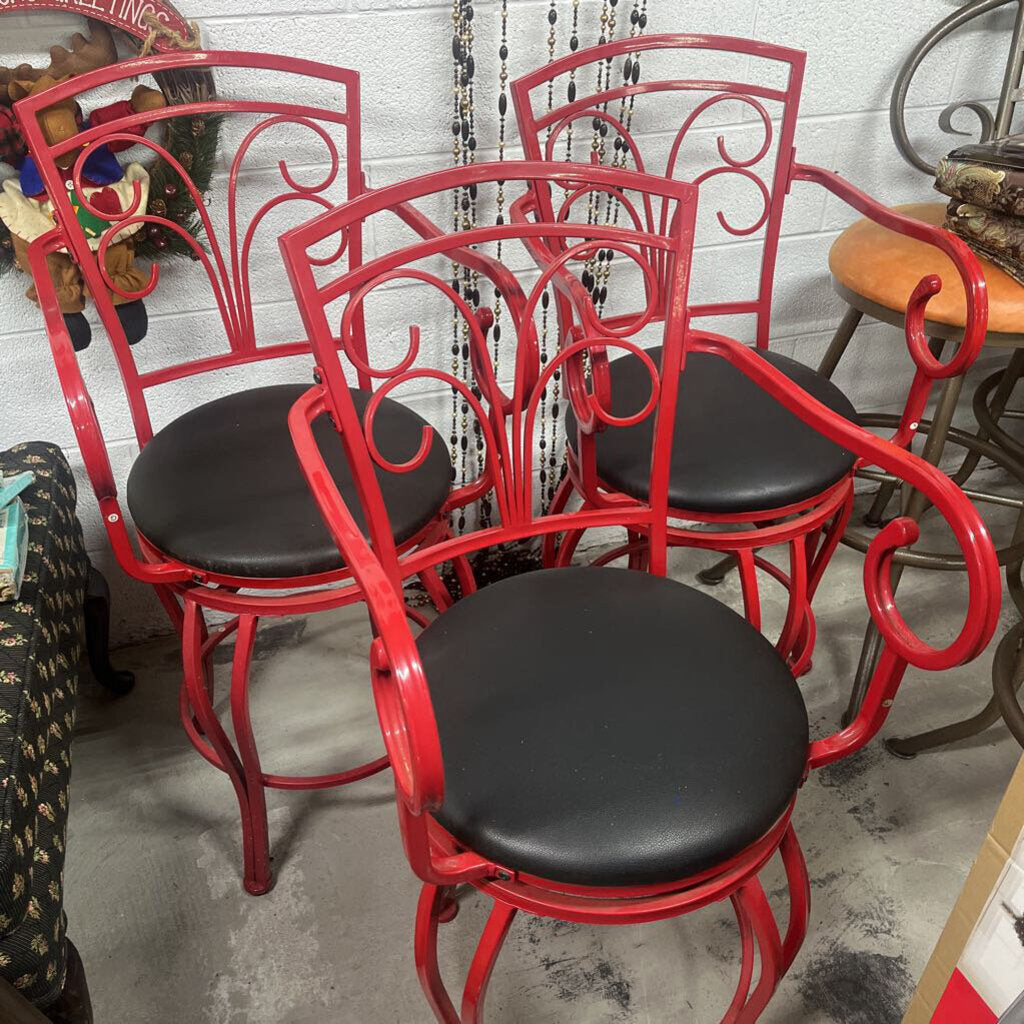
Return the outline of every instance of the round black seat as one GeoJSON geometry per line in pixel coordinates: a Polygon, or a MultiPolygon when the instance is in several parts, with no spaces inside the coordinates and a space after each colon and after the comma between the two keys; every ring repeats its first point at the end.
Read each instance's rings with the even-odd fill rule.
{"type": "Polygon", "coordinates": [[[709,596],[677,582],[623,569],[577,567],[537,571],[501,581],[459,601],[426,629],[417,639],[439,727],[447,793],[437,820],[469,848],[511,869],[569,884],[611,886],[670,883],[721,864],[767,833],[792,801],[804,775],[808,745],[808,718],[797,683],[771,644],[743,618],[709,596]]]}
{"type": "MultiPolygon", "coordinates": [[[[853,468],[855,456],[830,442],[773,399],[725,359],[705,352],[687,355],[680,386],[670,472],[669,499],[673,508],[715,514],[745,513],[779,508],[813,498],[841,480],[853,468]]],[[[647,498],[654,415],[629,428],[608,428],[597,436],[597,467],[601,480],[613,489],[642,500],[647,498]]],[[[856,411],[843,393],[826,378],[795,360],[760,349],[758,354],[819,401],[846,418],[855,421],[856,411]]],[[[638,358],[629,354],[610,363],[613,413],[622,416],[642,409],[650,394],[651,384],[646,368],[638,358]]],[[[576,444],[576,423],[569,405],[565,418],[569,443],[576,444]]],[[[648,350],[656,365],[660,365],[660,348],[648,350]]]]}
{"type": "MultiPolygon", "coordinates": [[[[309,386],[290,384],[257,388],[220,398],[188,411],[160,430],[143,450],[132,467],[127,484],[127,505],[140,532],[162,552],[193,567],[245,578],[289,578],[341,569],[345,563],[328,531],[298,463],[287,424],[289,409],[309,386]]],[[[444,440],[436,433],[425,463],[414,472],[399,474],[376,470],[393,530],[399,543],[412,537],[436,516],[450,493],[451,461],[444,440]]],[[[376,417],[375,436],[383,456],[399,462],[409,459],[419,448],[424,419],[400,403],[385,399],[376,417]]],[[[357,521],[361,519],[361,506],[338,432],[325,416],[312,425],[328,469],[357,521]]],[[[353,402],[361,415],[369,399],[369,392],[352,390],[353,402]]]]}

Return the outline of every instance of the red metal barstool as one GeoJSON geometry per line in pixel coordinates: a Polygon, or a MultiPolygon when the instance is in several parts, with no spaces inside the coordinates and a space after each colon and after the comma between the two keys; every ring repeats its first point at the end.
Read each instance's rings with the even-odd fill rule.
{"type": "MultiPolygon", "coordinates": [[[[415,961],[427,1001],[440,1024],[482,1024],[485,993],[500,950],[519,911],[571,921],[618,924],[663,920],[729,898],[738,918],[743,967],[725,1023],[756,1021],[800,949],[809,917],[809,881],[790,817],[806,773],[861,748],[882,726],[908,662],[933,671],[966,661],[984,649],[997,623],[1001,583],[990,539],[970,502],[946,477],[916,457],[840,417],[746,347],[723,336],[688,331],[687,295],[697,188],[614,168],[543,161],[472,165],[435,173],[359,197],[282,236],[281,245],[323,380],[294,406],[289,422],[299,459],[332,534],[363,591],[374,623],[371,668],[380,722],[394,770],[400,823],[408,861],[424,883],[416,920],[415,961]],[[948,523],[962,551],[971,588],[963,630],[945,650],[932,649],[910,632],[894,605],[888,573],[896,549],[917,539],[916,525],[902,517],[889,524],[872,545],[864,569],[868,606],[886,641],[866,702],[850,728],[811,742],[803,699],[784,657],[747,620],[703,592],[666,578],[669,487],[677,397],[694,353],[725,362],[830,441],[922,489],[948,523]],[[406,552],[394,544],[379,474],[415,472],[428,447],[412,445],[397,461],[379,451],[376,418],[385,394],[432,383],[457,390],[479,418],[493,490],[494,523],[406,552]],[[431,362],[415,325],[403,360],[379,374],[386,379],[365,411],[354,404],[330,326],[398,277],[417,280],[424,296],[445,295],[468,333],[474,379],[465,383],[431,362]],[[603,425],[623,427],[652,418],[649,480],[644,496],[611,496],[600,506],[538,514],[537,407],[558,373],[574,409],[578,444],[603,425]],[[402,599],[402,580],[428,567],[511,541],[610,525],[644,538],[643,570],[587,566],[548,568],[503,580],[461,598],[414,638],[402,599]],[[550,217],[461,231],[412,245],[385,247],[360,269],[326,275],[311,256],[327,241],[357,230],[398,204],[430,203],[454,187],[483,191],[500,183],[509,193],[527,183],[550,217]],[[451,250],[501,241],[502,259],[521,266],[519,250],[546,247],[546,267],[515,323],[514,371],[498,377],[485,332],[444,272],[451,250]],[[458,1010],[441,979],[437,953],[438,926],[455,914],[452,888],[466,883],[494,902],[458,1010]],[[658,302],[608,328],[579,276],[590,256],[609,249],[636,265],[658,302]],[[595,384],[595,353],[626,351],[646,369],[648,388],[640,403],[622,410],[614,391],[595,384]],[[311,429],[327,414],[337,429],[355,475],[359,504],[351,505],[331,480],[311,429]],[[603,225],[585,216],[587,199],[611,196],[634,205],[658,201],[666,212],[663,232],[635,224],[603,225]],[[535,315],[548,285],[559,293],[563,344],[545,363],[540,357],[535,315]],[[777,852],[785,867],[789,900],[788,929],[783,937],[757,874],[777,852]],[[635,339],[665,311],[657,362],[635,339]]],[[[919,328],[922,296],[910,318],[919,328]]]]}
{"type": "MultiPolygon", "coordinates": [[[[307,339],[262,341],[253,306],[275,273],[284,280],[268,221],[291,203],[302,216],[362,192],[359,79],[354,71],[279,56],[239,52],[197,52],[136,59],[72,79],[18,104],[17,113],[57,213],[58,226],[31,244],[31,261],[60,382],[115,556],[127,574],[153,585],[183,642],[184,677],[179,704],[186,733],[201,755],[230,777],[242,812],[245,889],[259,895],[272,885],[265,790],[324,788],[359,780],[388,766],[384,755],[356,768],[313,776],[280,775],[261,763],[249,710],[249,670],[260,617],[308,614],[362,600],[362,592],[327,532],[297,464],[287,428],[287,411],[308,385],[312,363],[307,339]],[[201,243],[152,205],[147,213],[137,184],[133,209],[102,216],[112,224],[92,247],[75,215],[58,160],[80,149],[68,185],[81,185],[82,168],[90,152],[111,139],[131,139],[141,123],[220,117],[237,144],[224,189],[226,200],[209,208],[178,157],[150,138],[142,142],[176,171],[202,222],[201,243]],[[191,341],[170,347],[186,354],[180,361],[150,369],[140,367],[140,355],[163,341],[164,323],[139,350],[130,348],[113,306],[103,253],[122,233],[136,224],[180,235],[191,246],[219,313],[227,344],[215,355],[196,353],[191,341]],[[79,264],[113,348],[140,452],[127,481],[127,504],[138,533],[139,554],[134,550],[100,425],[57,304],[46,264],[47,253],[67,249],[79,264]],[[38,116],[46,107],[120,80],[175,71],[201,72],[242,68],[257,98],[208,98],[106,123],[51,145],[38,116]],[[275,154],[277,179],[256,175],[257,199],[246,195],[246,156],[283,137],[294,160],[311,141],[325,169],[320,180],[302,185],[275,154]],[[155,430],[150,404],[153,390],[187,380],[191,395],[209,395],[207,379],[227,371],[229,394],[201,403],[155,430]],[[233,742],[215,710],[213,654],[228,637],[235,641],[230,687],[233,742]],[[253,364],[290,357],[302,363],[288,383],[237,390],[239,374],[253,364]],[[319,107],[280,100],[304,89],[324,98],[319,107]],[[260,229],[271,236],[269,250],[256,257],[254,239],[260,229]],[[209,614],[226,613],[227,624],[212,629],[209,614]]],[[[447,537],[449,511],[474,500],[489,481],[454,490],[447,444],[436,432],[419,470],[405,477],[381,476],[389,517],[402,551],[447,537]]],[[[384,449],[392,452],[427,428],[424,419],[398,403],[385,401],[379,413],[384,449]]],[[[355,361],[353,401],[364,408],[371,400],[374,382],[366,367],[367,340],[361,313],[346,324],[348,351],[355,361]]],[[[317,434],[335,484],[354,499],[352,472],[330,425],[322,423],[317,434]]],[[[362,260],[362,237],[357,228],[341,239],[327,258],[357,268],[362,260]]],[[[422,582],[439,607],[452,600],[435,571],[424,570],[422,582]]],[[[514,310],[521,299],[515,280],[500,271],[493,282],[514,310]]],[[[486,276],[486,258],[470,252],[453,254],[486,276]]],[[[412,212],[408,218],[418,233],[437,231],[428,220],[412,212]]],[[[141,297],[153,291],[161,273],[157,266],[141,297]]],[[[472,585],[466,566],[456,561],[465,586],[472,585]]]]}
{"type": "MultiPolygon", "coordinates": [[[[794,181],[817,183],[879,224],[948,254],[969,298],[965,341],[945,365],[907,333],[916,370],[893,442],[905,447],[913,439],[934,380],[959,376],[973,361],[985,336],[985,285],[971,250],[943,231],[883,207],[834,174],[796,162],[794,138],[805,60],[802,52],[752,40],[720,36],[656,35],[626,38],[574,53],[537,69],[510,85],[527,158],[557,160],[581,147],[591,160],[692,181],[703,193],[727,177],[754,194],[752,221],[737,226],[734,215],[718,209],[716,230],[728,237],[756,237],[761,247],[757,274],[742,298],[718,298],[744,285],[716,278],[714,301],[690,304],[693,319],[753,317],[757,356],[840,415],[855,421],[853,404],[825,375],[768,348],[772,298],[784,203],[794,181]],[[714,127],[716,114],[727,123],[706,155],[687,156],[703,126],[714,127]],[[736,156],[737,135],[744,138],[748,155],[736,156]],[[682,99],[693,96],[693,106],[681,112],[682,99]],[[585,91],[596,70],[597,90],[585,91]],[[622,77],[612,65],[623,58],[622,77]]],[[[777,646],[798,675],[809,667],[815,632],[811,601],[846,526],[853,499],[854,453],[829,442],[752,384],[728,362],[697,353],[687,362],[686,401],[677,408],[676,440],[669,475],[670,544],[731,553],[728,559],[700,575],[705,583],[721,582],[726,566],[738,564],[748,618],[760,626],[759,570],[788,589],[790,602],[777,646]],[[781,568],[757,552],[771,545],[788,545],[788,566],[781,568]]],[[[649,423],[591,434],[575,446],[571,407],[566,414],[567,473],[551,506],[560,512],[576,494],[588,508],[622,496],[643,497],[651,447],[649,423]]],[[[623,297],[641,294],[643,286],[621,271],[613,284],[611,254],[598,254],[583,279],[599,306],[609,303],[606,325],[631,317],[623,297]]],[[[634,402],[645,373],[629,354],[612,361],[599,350],[593,356],[594,388],[608,389],[624,403],[634,402]]],[[[622,211],[612,202],[590,209],[590,215],[664,231],[650,202],[622,211]]],[[[561,541],[549,534],[544,547],[547,564],[569,564],[581,536],[576,530],[561,541]]],[[[657,272],[649,300],[663,318],[669,294],[657,272]]],[[[552,217],[530,197],[513,207],[517,218],[552,217]]],[[[918,286],[913,300],[938,293],[944,282],[928,276],[918,286]]],[[[630,535],[628,545],[640,553],[644,538],[630,535]]]]}

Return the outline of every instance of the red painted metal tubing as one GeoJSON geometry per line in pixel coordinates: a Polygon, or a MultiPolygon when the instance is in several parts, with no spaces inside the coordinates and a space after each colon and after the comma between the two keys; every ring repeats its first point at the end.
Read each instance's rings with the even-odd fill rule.
{"type": "MultiPolygon", "coordinates": [[[[28,96],[16,113],[55,208],[57,226],[29,246],[29,258],[56,367],[83,460],[117,561],[130,576],[153,584],[184,645],[185,676],[179,701],[183,728],[200,755],[232,778],[243,823],[246,888],[264,892],[270,883],[263,788],[320,788],[353,782],[388,766],[386,757],[346,771],[310,776],[286,776],[262,770],[248,711],[248,658],[258,617],[313,613],[364,600],[358,576],[348,568],[301,577],[239,578],[183,563],[140,534],[137,549],[127,529],[103,433],[68,335],[46,261],[52,253],[67,252],[78,268],[110,340],[139,447],[144,448],[154,436],[150,403],[154,388],[190,377],[275,359],[305,355],[313,370],[309,338],[287,339],[260,346],[253,311],[253,241],[269,216],[288,204],[318,212],[332,205],[323,195],[333,185],[351,199],[367,191],[361,163],[360,83],[355,71],[286,57],[242,52],[169,53],[124,62],[58,83],[42,102],[28,96]],[[138,293],[121,290],[107,273],[104,256],[128,227],[159,228],[191,246],[222,322],[226,347],[217,354],[189,352],[186,361],[141,371],[113,305],[116,300],[147,295],[157,283],[159,268],[138,293]],[[73,210],[58,159],[77,153],[70,175],[81,197],[84,162],[97,147],[122,138],[147,147],[177,173],[205,230],[201,247],[174,221],[143,208],[138,187],[128,208],[109,218],[113,222],[94,252],[73,210]],[[220,97],[122,117],[50,145],[38,117],[45,108],[115,82],[130,82],[141,75],[216,69],[255,71],[264,83],[255,101],[220,97]],[[229,167],[225,200],[226,230],[219,232],[187,168],[159,141],[144,138],[144,127],[158,121],[241,115],[249,121],[229,167]],[[307,134],[323,152],[324,171],[314,181],[298,180],[286,160],[278,162],[278,188],[245,223],[239,189],[245,178],[242,165],[253,146],[283,125],[307,134]],[[242,618],[230,702],[236,737],[231,741],[213,708],[210,655],[231,629],[207,636],[205,611],[223,612],[242,618]],[[315,85],[304,91],[323,97],[320,107],[280,101],[299,78],[315,85]]],[[[489,485],[485,479],[451,491],[440,513],[396,552],[398,560],[449,539],[448,514],[479,497],[489,485]]],[[[508,269],[468,246],[452,254],[508,291],[503,298],[512,310],[522,290],[508,269]]],[[[349,269],[362,265],[362,235],[357,224],[343,231],[314,262],[320,267],[344,258],[349,269]]],[[[359,365],[368,365],[362,309],[354,309],[346,321],[345,347],[359,365]]],[[[420,213],[394,208],[427,243],[442,232],[420,213]]],[[[466,563],[456,555],[456,568],[466,592],[474,587],[466,563]]],[[[370,390],[375,380],[360,371],[355,383],[370,390]]],[[[436,563],[422,562],[401,578],[431,569],[436,563]]],[[[423,614],[403,607],[403,613],[423,625],[423,614]]],[[[342,342],[331,337],[332,352],[342,342]]]]}
{"type": "Polygon", "coordinates": [[[948,256],[956,268],[966,293],[967,315],[963,340],[948,363],[943,364],[928,351],[924,325],[927,301],[944,286],[936,274],[923,278],[912,295],[907,313],[906,333],[908,348],[916,364],[930,379],[944,379],[961,375],[972,365],[984,343],[988,321],[988,305],[987,286],[976,256],[962,240],[948,232],[901,214],[880,204],[833,172],[812,166],[793,163],[792,180],[817,183],[843,200],[863,215],[889,229],[933,246],[948,256]]]}
{"type": "MultiPolygon", "coordinates": [[[[555,557],[562,562],[583,530],[612,525],[625,529],[633,565],[663,576],[668,545],[683,535],[668,501],[670,459],[680,382],[690,351],[725,358],[776,400],[832,441],[908,480],[924,492],[950,524],[965,554],[972,600],[961,635],[946,650],[934,651],[906,632],[880,579],[898,542],[911,539],[892,530],[880,537],[866,582],[867,596],[886,643],[862,713],[848,730],[808,745],[808,768],[848,754],[877,732],[909,658],[934,669],[978,654],[994,627],[999,581],[990,539],[969,503],[947,479],[905,451],[867,433],[818,404],[762,358],[730,339],[691,329],[687,298],[693,238],[695,186],[609,167],[534,161],[455,167],[360,196],[283,235],[281,248],[322,381],[295,404],[288,420],[300,464],[335,541],[368,603],[376,631],[371,651],[371,670],[381,730],[393,767],[402,840],[411,868],[425,883],[417,926],[417,961],[428,1002],[442,1024],[478,1022],[487,981],[515,910],[572,921],[625,924],[665,919],[729,898],[737,908],[744,959],[738,991],[726,1019],[732,1024],[754,1022],[803,941],[808,909],[806,871],[790,826],[791,806],[760,841],[699,876],[655,886],[583,887],[531,877],[454,842],[432,815],[444,800],[444,766],[430,692],[401,596],[403,578],[480,549],[525,538],[565,535],[555,557]],[[530,318],[545,284],[552,284],[559,320],[559,352],[537,371],[535,334],[530,324],[512,322],[516,356],[511,388],[500,389],[480,325],[438,281],[468,331],[488,471],[496,493],[497,522],[456,538],[446,535],[406,555],[396,550],[377,476],[382,461],[372,442],[372,419],[356,412],[327,309],[333,302],[363,294],[408,266],[464,248],[514,240],[545,253],[540,282],[524,295],[523,316],[530,318]],[[566,512],[567,490],[555,513],[540,517],[532,501],[534,419],[541,390],[556,370],[619,348],[639,354],[629,335],[642,322],[662,324],[661,364],[651,366],[653,441],[646,501],[606,491],[597,480],[592,435],[580,428],[570,475],[585,482],[582,509],[566,512]],[[380,252],[368,263],[326,274],[310,253],[345,232],[358,233],[374,215],[448,192],[500,182],[528,188],[537,201],[530,219],[436,236],[380,252]],[[589,299],[570,279],[597,247],[629,248],[658,281],[659,317],[620,318],[607,330],[589,299]],[[441,982],[436,955],[437,927],[451,886],[467,882],[496,902],[470,974],[460,1016],[441,982]],[[632,195],[640,224],[573,223],[553,206],[559,187],[573,197],[601,191],[632,195]],[[311,432],[312,420],[328,412],[347,454],[361,509],[358,521],[330,477],[311,432]],[[790,925],[784,940],[756,876],[777,851],[784,861],[791,904],[790,925]],[[648,214],[658,202],[671,204],[665,232],[648,214]],[[752,992],[755,945],[762,969],[752,992]]],[[[755,548],[784,539],[792,548],[792,568],[782,576],[795,593],[783,640],[803,662],[814,630],[804,610],[826,564],[834,531],[848,512],[853,477],[846,477],[825,493],[789,510],[794,518],[751,515],[726,534],[703,534],[703,544],[737,551],[748,578],[748,613],[756,619],[755,548]]],[[[365,361],[362,372],[386,379],[386,388],[431,378],[450,384],[444,370],[422,367],[415,342],[405,357],[386,369],[365,361]]],[[[580,374],[574,401],[596,423],[609,415],[606,382],[598,369],[596,384],[580,374]]],[[[783,191],[788,184],[792,155],[785,129],[781,132],[783,191]]],[[[803,59],[790,60],[790,89],[797,85],[803,59]]],[[[624,39],[623,48],[676,44],[624,39]]],[[[767,248],[775,250],[770,213],[767,248]]]]}

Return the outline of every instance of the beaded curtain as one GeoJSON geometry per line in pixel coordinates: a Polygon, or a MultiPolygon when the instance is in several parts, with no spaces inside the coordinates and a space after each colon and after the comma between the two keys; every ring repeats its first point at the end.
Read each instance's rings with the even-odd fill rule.
{"type": "MultiPolygon", "coordinates": [[[[479,138],[475,99],[479,68],[474,50],[474,0],[452,0],[453,95],[452,154],[455,166],[470,164],[485,146],[496,151],[497,160],[506,160],[511,116],[508,96],[510,0],[501,0],[500,35],[496,64],[498,76],[496,139],[479,138]]],[[[581,26],[581,0],[554,0],[539,9],[545,19],[547,63],[581,46],[581,28],[593,28],[593,42],[600,44],[618,38],[626,25],[631,38],[644,33],[648,23],[647,0],[608,0],[584,7],[584,17],[594,10],[598,24],[581,26]]],[[[562,423],[564,412],[559,371],[553,374],[551,386],[542,393],[539,421],[539,492],[542,509],[547,510],[566,471],[562,423]]],[[[482,474],[484,463],[484,442],[480,426],[466,401],[453,390],[449,442],[457,482],[464,483],[482,474]]],[[[452,264],[452,285],[473,309],[489,304],[496,316],[491,336],[496,370],[503,356],[503,313],[500,293],[483,295],[477,273],[452,264]]],[[[607,299],[613,253],[601,250],[589,263],[581,278],[591,291],[599,314],[607,299]]],[[[455,313],[452,326],[451,372],[472,386],[467,322],[455,313]]],[[[608,124],[595,118],[591,148],[600,162],[625,167],[628,152],[623,139],[608,140],[608,124]]],[[[476,185],[453,190],[453,230],[468,230],[478,224],[476,185]]],[[[612,60],[598,64],[596,91],[612,88],[613,73],[629,83],[640,81],[640,55],[632,54],[614,71],[612,60]]],[[[539,330],[541,363],[547,363],[550,347],[557,344],[557,330],[549,291],[542,296],[539,330]]],[[[508,575],[524,560],[530,568],[538,556],[533,552],[517,551],[496,556],[504,565],[481,566],[485,574],[508,575]]],[[[618,220],[619,206],[609,198],[600,210],[593,201],[587,216],[612,224],[618,220]]],[[[632,120],[634,97],[622,101],[619,120],[628,130],[632,120]]],[[[483,497],[476,512],[484,525],[490,522],[492,507],[488,496],[483,497]]],[[[496,223],[504,223],[507,196],[498,184],[496,223]]],[[[513,17],[535,19],[538,8],[515,5],[513,17]]],[[[575,100],[577,84],[574,71],[565,87],[567,102],[575,100]]],[[[467,527],[467,510],[462,510],[453,524],[460,533],[467,527]]],[[[566,160],[573,152],[572,125],[567,131],[566,160]]],[[[553,109],[555,84],[548,85],[547,107],[553,109]]],[[[479,62],[485,71],[495,66],[491,61],[479,62]]],[[[502,259],[499,241],[496,257],[502,259]]]]}

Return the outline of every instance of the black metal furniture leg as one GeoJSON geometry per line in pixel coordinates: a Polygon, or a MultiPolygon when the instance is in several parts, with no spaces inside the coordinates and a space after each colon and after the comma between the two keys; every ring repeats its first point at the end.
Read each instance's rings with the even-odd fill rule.
{"type": "Polygon", "coordinates": [[[866,526],[877,529],[884,525],[885,519],[885,512],[898,486],[898,482],[883,481],[880,485],[870,508],[864,515],[863,521],[866,526]]]}
{"type": "Polygon", "coordinates": [[[736,556],[731,554],[725,556],[711,566],[697,573],[697,578],[700,583],[713,586],[722,583],[726,575],[738,566],[736,556]]]}
{"type": "MultiPolygon", "coordinates": [[[[925,461],[937,466],[941,460],[946,441],[962,388],[963,378],[958,377],[947,380],[940,397],[922,455],[925,461]]],[[[846,712],[843,717],[843,724],[848,724],[854,719],[864,699],[881,647],[881,642],[873,620],[868,625],[856,676],[846,712]]],[[[914,490],[906,499],[901,514],[917,520],[927,507],[927,501],[921,493],[914,490]]],[[[902,566],[894,565],[892,570],[893,590],[895,592],[902,574],[902,566]]],[[[941,347],[941,341],[933,339],[932,344],[934,352],[936,343],[941,347]]]]}
{"type": "Polygon", "coordinates": [[[1017,742],[1024,746],[1024,713],[1016,697],[1024,680],[1024,651],[1021,644],[1024,639],[1024,623],[1018,623],[1004,638],[997,651],[993,667],[993,676],[994,700],[1004,720],[1017,742]]]}
{"type": "Polygon", "coordinates": [[[818,368],[818,372],[823,376],[830,379],[847,348],[864,315],[861,311],[853,307],[849,306],[818,368]]]}
{"type": "MultiPolygon", "coordinates": [[[[1013,735],[1024,747],[1024,716],[1016,697],[1024,679],[1024,661],[1021,657],[1021,642],[1024,637],[1024,621],[1010,629],[996,649],[992,669],[993,696],[982,710],[969,718],[913,736],[887,740],[885,744],[889,751],[899,757],[910,758],[921,752],[976,735],[987,729],[1002,717],[1013,735]]],[[[1020,580],[1022,563],[1018,560],[1006,566],[1009,593],[1019,611],[1024,600],[1020,580]]],[[[1024,510],[1018,517],[1011,544],[1015,545],[1024,539],[1024,510]]]]}
{"type": "Polygon", "coordinates": [[[911,758],[920,752],[971,737],[984,731],[1003,718],[1018,741],[1024,746],[1024,718],[1016,701],[1016,695],[1024,681],[1024,666],[1019,655],[1024,622],[1011,629],[997,648],[992,671],[994,696],[979,713],[969,718],[910,737],[887,739],[884,744],[890,752],[902,758],[911,758]]]}
{"type": "MultiPolygon", "coordinates": [[[[1003,415],[1010,397],[1017,383],[1024,374],[1024,349],[1017,349],[1012,356],[987,404],[988,414],[996,424],[1003,415]]],[[[963,464],[952,477],[955,483],[962,486],[974,472],[981,459],[981,451],[968,451],[963,464]]],[[[980,426],[976,436],[982,440],[989,440],[991,433],[979,419],[980,426]]],[[[975,408],[982,397],[980,390],[975,393],[975,408]]]]}
{"type": "Polygon", "coordinates": [[[909,759],[924,751],[958,741],[978,734],[989,728],[1002,717],[997,701],[994,696],[980,712],[970,718],[909,737],[886,739],[884,746],[893,754],[899,757],[909,759]]]}
{"type": "Polygon", "coordinates": [[[128,671],[118,670],[111,665],[109,658],[110,596],[108,583],[102,574],[90,564],[84,607],[85,627],[87,650],[90,667],[96,680],[114,695],[121,696],[130,692],[135,684],[134,674],[128,671]]]}

